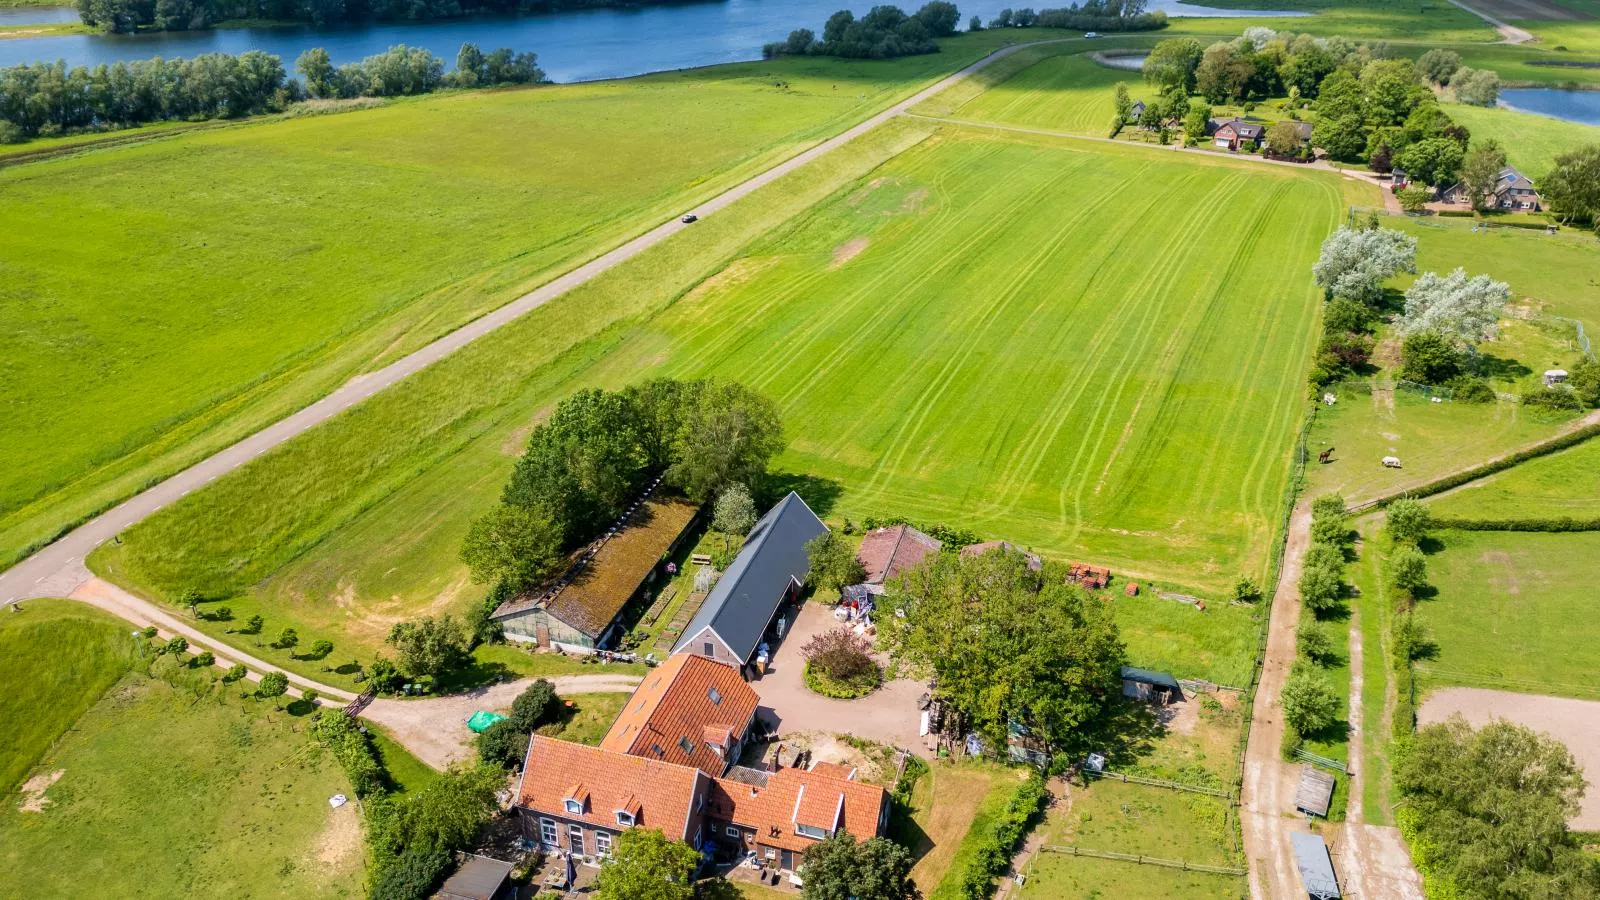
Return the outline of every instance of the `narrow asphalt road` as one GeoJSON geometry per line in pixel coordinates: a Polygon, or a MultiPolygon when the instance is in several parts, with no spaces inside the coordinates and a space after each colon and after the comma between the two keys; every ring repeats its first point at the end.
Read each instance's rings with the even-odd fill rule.
{"type": "Polygon", "coordinates": [[[1534,40],[1534,35],[1525,30],[1507,23],[1458,0],[1448,0],[1451,4],[1480,18],[1495,28],[1502,36],[1502,43],[1509,44],[1521,44],[1530,42],[1534,40]]]}
{"type": "MultiPolygon", "coordinates": [[[[84,559],[96,547],[159,510],[434,363],[571,290],[599,276],[691,226],[672,219],[379,370],[358,376],[318,401],[153,486],[74,529],[0,575],[0,605],[30,598],[69,596],[87,577],[84,559]]],[[[906,112],[910,108],[997,61],[1028,46],[1065,42],[1072,39],[1056,39],[1004,47],[829,139],[745,181],[691,210],[701,218],[715,213],[906,112]]]]}

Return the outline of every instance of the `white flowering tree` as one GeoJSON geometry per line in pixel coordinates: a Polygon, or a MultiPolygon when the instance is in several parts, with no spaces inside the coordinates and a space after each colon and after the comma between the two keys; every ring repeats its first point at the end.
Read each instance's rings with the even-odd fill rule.
{"type": "Polygon", "coordinates": [[[1430,271],[1421,275],[1406,293],[1404,314],[1399,322],[1400,329],[1407,334],[1425,331],[1437,332],[1467,347],[1495,335],[1499,318],[1511,298],[1509,285],[1485,274],[1469,277],[1461,267],[1444,277],[1430,271]]]}
{"type": "Polygon", "coordinates": [[[1346,226],[1340,228],[1323,242],[1319,258],[1312,268],[1317,283],[1331,296],[1344,297],[1375,306],[1382,299],[1383,281],[1400,272],[1415,272],[1416,238],[1397,230],[1380,228],[1363,229],[1346,226]]]}

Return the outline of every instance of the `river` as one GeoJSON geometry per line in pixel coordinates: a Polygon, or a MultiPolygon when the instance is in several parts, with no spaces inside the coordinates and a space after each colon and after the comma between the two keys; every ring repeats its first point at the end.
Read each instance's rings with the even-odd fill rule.
{"type": "MultiPolygon", "coordinates": [[[[540,65],[553,80],[565,82],[621,77],[650,72],[758,59],[761,47],[803,27],[819,32],[827,17],[845,5],[860,14],[875,4],[867,0],[724,0],[626,9],[592,9],[504,18],[477,18],[405,24],[372,24],[321,28],[297,25],[124,35],[82,34],[0,40],[0,67],[55,59],[86,66],[155,56],[188,57],[205,53],[239,53],[256,48],[281,57],[290,68],[302,50],[325,47],[336,64],[355,61],[399,43],[426,48],[452,64],[462,42],[473,42],[485,51],[501,47],[537,52],[540,65]]],[[[1171,0],[1150,0],[1149,9],[1166,11],[1169,15],[1250,17],[1293,15],[1269,11],[1212,9],[1171,0]]],[[[76,20],[70,9],[0,10],[0,23],[76,20]]],[[[1017,0],[958,1],[963,25],[975,13],[986,21],[1017,0]]],[[[921,3],[907,0],[911,9],[921,3]]]]}
{"type": "Polygon", "coordinates": [[[1500,99],[1504,105],[1520,110],[1587,125],[1600,125],[1600,92],[1590,91],[1570,91],[1551,88],[1534,88],[1530,89],[1502,89],[1500,99]]]}

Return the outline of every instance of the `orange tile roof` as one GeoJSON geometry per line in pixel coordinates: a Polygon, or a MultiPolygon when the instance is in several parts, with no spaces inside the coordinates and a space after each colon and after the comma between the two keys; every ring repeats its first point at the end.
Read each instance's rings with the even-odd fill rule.
{"type": "Polygon", "coordinates": [[[888,802],[887,792],[881,787],[838,777],[829,770],[808,772],[788,767],[770,775],[765,787],[758,787],[724,778],[715,778],[708,806],[708,814],[754,830],[756,841],[769,846],[803,852],[818,841],[796,834],[795,824],[805,824],[829,830],[845,830],[861,840],[877,836],[883,812],[888,802]]]}
{"type": "Polygon", "coordinates": [[[759,698],[734,667],[702,656],[679,653],[651,672],[631,697],[599,746],[605,749],[698,768],[711,775],[722,775],[731,761],[711,748],[711,737],[724,735],[722,742],[742,736],[758,705],[759,698]]]}
{"type": "Polygon", "coordinates": [[[674,839],[688,840],[696,798],[696,787],[703,774],[693,768],[617,753],[594,747],[533,735],[518,791],[518,805],[532,810],[611,829],[618,829],[617,810],[634,812],[636,826],[658,829],[674,839]],[[565,808],[566,799],[583,799],[582,811],[575,814],[565,808]]]}
{"type": "Polygon", "coordinates": [[[922,562],[927,556],[937,553],[941,546],[939,541],[908,525],[903,525],[873,529],[864,536],[856,555],[866,571],[866,584],[883,584],[922,562]]]}
{"type": "Polygon", "coordinates": [[[809,771],[845,780],[852,780],[857,769],[838,763],[823,761],[814,763],[809,771]]]}

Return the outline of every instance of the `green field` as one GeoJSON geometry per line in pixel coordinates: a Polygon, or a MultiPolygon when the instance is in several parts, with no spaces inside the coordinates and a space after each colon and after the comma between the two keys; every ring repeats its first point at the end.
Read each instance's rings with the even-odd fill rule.
{"type": "Polygon", "coordinates": [[[1474,140],[1496,139],[1506,151],[1509,164],[1517,167],[1536,182],[1551,170],[1556,156],[1587,144],[1600,143],[1600,127],[1576,123],[1512,109],[1480,107],[1451,103],[1444,108],[1451,118],[1468,128],[1474,140]]]}
{"type": "MultiPolygon", "coordinates": [[[[1131,97],[1138,98],[1146,92],[1139,73],[1102,66],[1083,54],[1065,55],[1061,47],[1043,47],[1019,52],[986,70],[983,76],[939,94],[917,106],[913,111],[925,115],[1007,123],[1104,137],[1114,113],[1114,87],[1120,83],[1128,85],[1131,97]]],[[[1133,41],[1123,38],[1116,46],[1134,45],[1133,41]]]]}
{"type": "Polygon", "coordinates": [[[15,428],[0,451],[0,565],[57,529],[307,403],[357,373],[374,370],[566,269],[821,139],[1004,41],[1003,35],[952,38],[943,53],[885,62],[793,58],[582,85],[447,94],[391,103],[364,111],[239,124],[0,169],[0,330],[11,340],[0,383],[15,428]]]}
{"type": "Polygon", "coordinates": [[[1205,0],[1200,5],[1229,9],[1269,10],[1310,13],[1304,17],[1236,20],[1183,19],[1178,27],[1208,29],[1213,21],[1237,24],[1232,33],[1237,34],[1245,27],[1256,25],[1321,35],[1339,35],[1363,39],[1449,41],[1494,41],[1499,36],[1479,18],[1442,0],[1408,0],[1404,4],[1390,0],[1214,0],[1205,0]]]}
{"type": "Polygon", "coordinates": [[[0,694],[0,795],[9,795],[43,753],[129,669],[135,657],[135,644],[125,623],[82,604],[65,600],[38,600],[0,616],[0,684],[6,687],[0,694]]]}
{"type": "MultiPolygon", "coordinates": [[[[547,313],[570,317],[588,292],[565,298],[473,349],[141,524],[93,559],[99,568],[158,595],[193,584],[246,592],[270,620],[334,631],[334,643],[373,645],[394,617],[459,597],[467,586],[454,549],[465,524],[493,501],[528,419],[576,386],[624,384],[646,370],[675,375],[724,374],[751,383],[779,401],[793,441],[778,467],[838,483],[837,515],[895,514],[968,526],[1058,555],[1107,562],[1120,571],[1218,591],[1240,570],[1262,570],[1283,487],[1316,304],[1301,274],[1340,209],[1336,181],[1211,162],[1172,162],[1147,150],[1092,150],[1048,141],[1003,141],[954,129],[897,158],[787,228],[702,273],[713,276],[648,322],[606,334],[541,369],[524,336],[549,343],[547,313]],[[1201,209],[1227,202],[1250,227],[1218,232],[1201,209]],[[1087,178],[1106,188],[1090,203],[1063,204],[1072,183],[1087,178]],[[521,383],[496,362],[509,346],[531,357],[521,383]],[[1172,203],[1193,212],[1148,229],[1145,211],[1172,203]],[[484,417],[473,422],[459,405],[464,394],[484,398],[484,417]],[[437,437],[463,422],[473,442],[464,449],[437,437]],[[384,445],[365,456],[352,453],[381,422],[384,445]]],[[[1227,660],[1211,676],[1237,681],[1249,657],[1232,628],[1225,628],[1227,660]]]]}
{"type": "Polygon", "coordinates": [[[332,758],[312,752],[307,738],[284,715],[241,710],[235,701],[198,700],[160,680],[132,674],[88,711],[37,769],[60,776],[44,793],[42,811],[27,811],[10,801],[0,808],[0,897],[82,897],[87,886],[105,896],[192,897],[363,897],[361,828],[355,803],[331,810],[327,798],[350,788],[332,758]]]}
{"type": "Polygon", "coordinates": [[[1437,656],[1417,662],[1418,676],[1425,686],[1461,685],[1600,699],[1600,687],[1594,680],[1593,648],[1596,637],[1591,586],[1600,574],[1600,533],[1554,534],[1449,531],[1438,535],[1444,549],[1429,556],[1429,580],[1439,593],[1418,605],[1416,615],[1438,645],[1437,656]]]}
{"type": "Polygon", "coordinates": [[[1591,440],[1554,454],[1532,460],[1429,499],[1427,504],[1437,516],[1502,519],[1555,517],[1600,518],[1600,440],[1591,440]]]}

